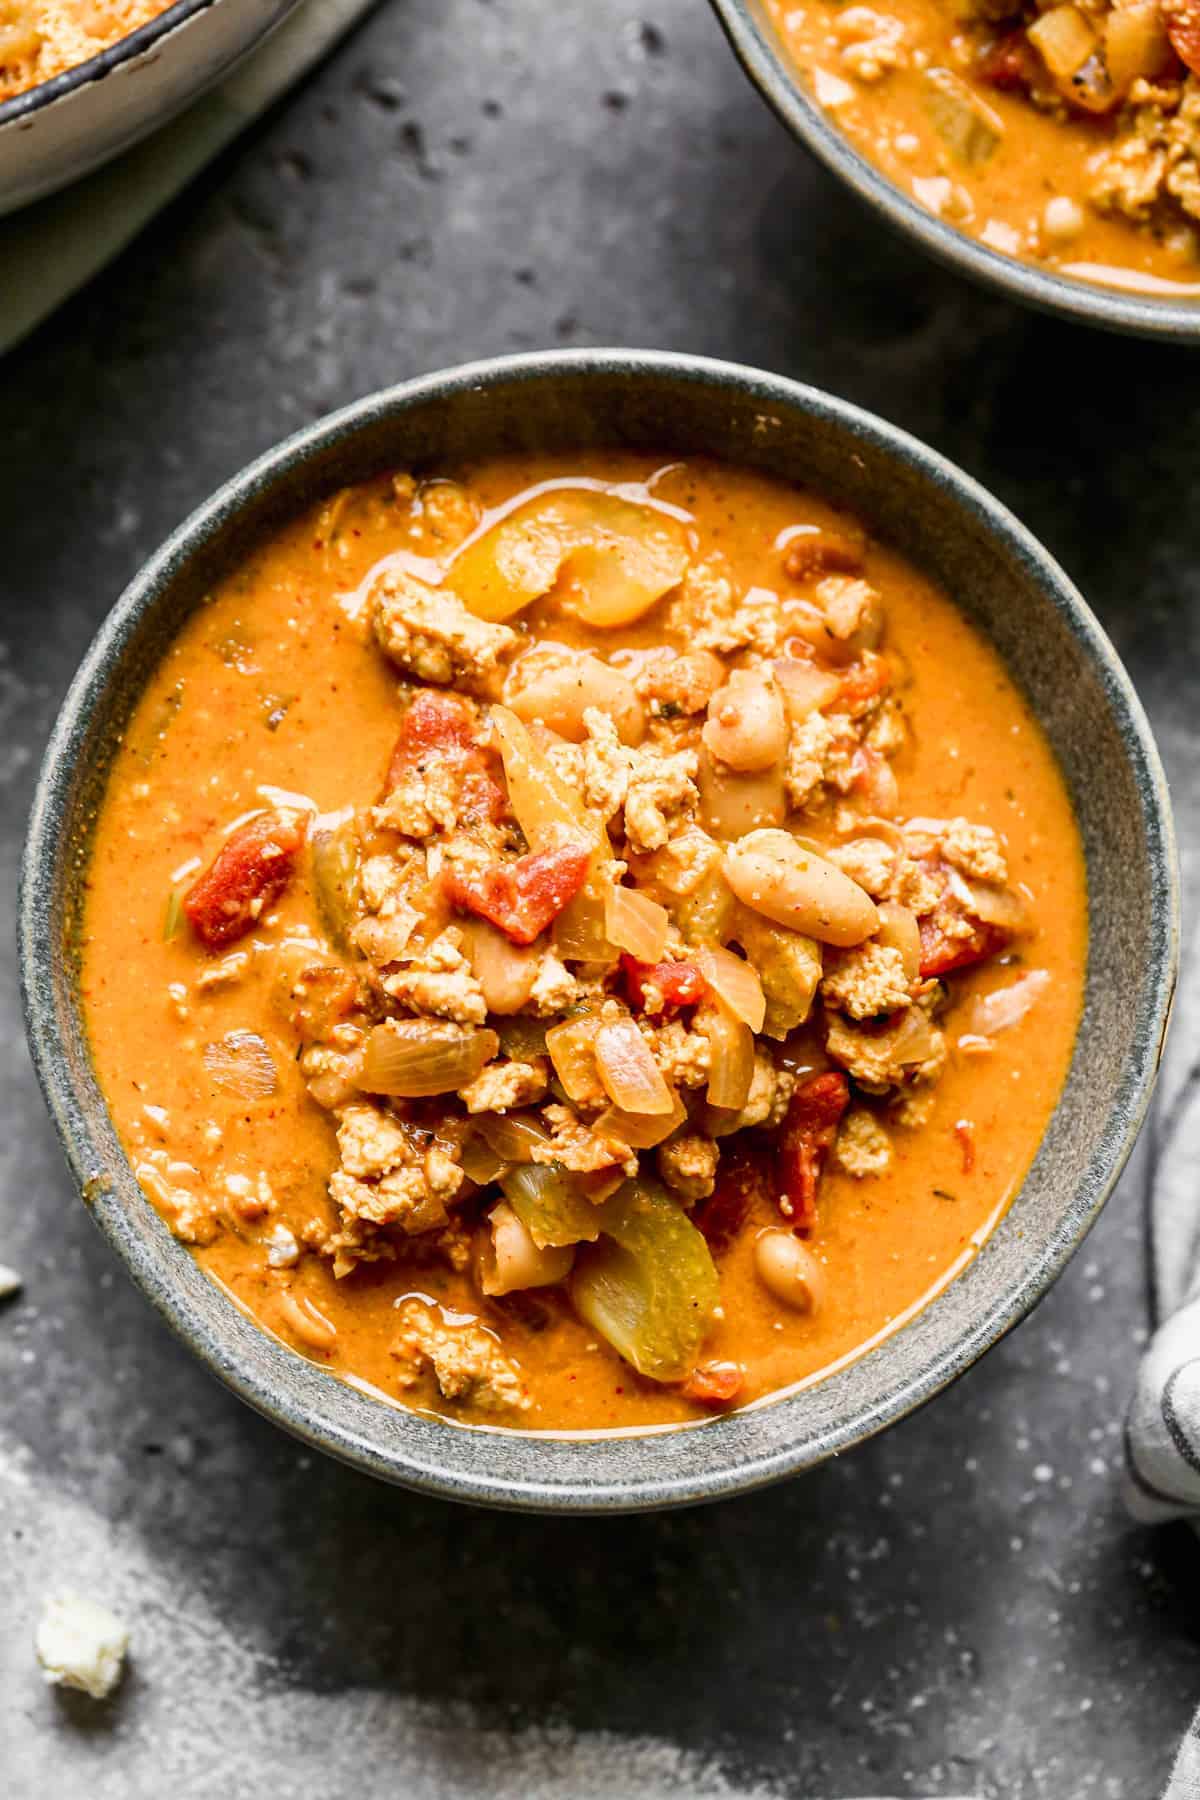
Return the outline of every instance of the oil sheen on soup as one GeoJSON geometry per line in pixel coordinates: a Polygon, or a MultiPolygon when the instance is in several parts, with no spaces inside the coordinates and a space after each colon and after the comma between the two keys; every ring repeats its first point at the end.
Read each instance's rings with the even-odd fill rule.
{"type": "Polygon", "coordinates": [[[390,1400],[474,1425],[586,1431],[698,1419],[816,1376],[893,1330],[968,1261],[1020,1186],[1064,1081],[1080,1010],[1085,953],[1085,874],[1070,804],[1050,750],[999,660],[948,598],[853,519],[764,475],[703,462],[594,453],[498,461],[418,479],[396,472],[339,493],[259,548],[209,595],[163,659],[120,746],[95,838],[83,932],[85,998],[96,1070],[143,1191],[234,1302],[298,1352],[390,1400]]]}
{"type": "Polygon", "coordinates": [[[834,123],[906,193],[944,220],[1006,254],[1042,264],[1062,274],[1176,298],[1200,297],[1200,0],[1092,0],[1047,6],[1040,0],[881,0],[845,5],[833,0],[766,0],[767,10],[801,78],[834,123]]]}

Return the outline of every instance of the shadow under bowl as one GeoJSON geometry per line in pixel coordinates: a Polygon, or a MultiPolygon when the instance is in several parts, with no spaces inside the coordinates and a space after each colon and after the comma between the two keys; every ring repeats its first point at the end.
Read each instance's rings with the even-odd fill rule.
{"type": "Polygon", "coordinates": [[[948,224],[897,187],[867,156],[857,149],[810,94],[772,24],[762,0],[710,0],[715,12],[746,74],[789,131],[878,216],[952,270],[980,282],[1008,298],[1074,321],[1129,334],[1200,345],[1200,299],[1160,297],[1056,274],[1029,261],[1007,256],[948,224]]]}
{"type": "Polygon", "coordinates": [[[19,926],[26,1020],[35,1063],[71,1167],[93,1216],[157,1311],[236,1394],[305,1441],[381,1478],[459,1500],[523,1509],[580,1513],[648,1509],[718,1498],[794,1474],[865,1439],[944,1388],[1033,1307],[1086,1235],[1120,1172],[1146,1111],[1169,1014],[1177,962],[1178,884],[1168,793],[1150,731],[1127,676],[1089,609],[1058,567],[1002,506],[937,454],[875,417],[803,385],[736,365],[658,353],[600,349],[505,358],[419,379],[369,397],[305,429],[228,481],[150,560],[107,617],[64,702],[41,770],[25,852],[19,926]],[[1080,821],[1089,881],[1090,941],[1085,1010],[1066,1085],[1021,1193],[974,1261],[926,1309],[873,1350],[814,1384],[712,1421],[637,1434],[570,1437],[453,1426],[380,1403],[300,1357],[246,1318],[207,1277],[142,1194],[121,1147],[89,1061],[76,948],[93,827],[119,739],[157,662],[206,593],[262,536],[329,491],[391,467],[422,470],[524,449],[580,450],[607,444],[719,457],[801,484],[844,504],[941,584],[995,646],[1032,706],[1057,754],[1080,821]]]}

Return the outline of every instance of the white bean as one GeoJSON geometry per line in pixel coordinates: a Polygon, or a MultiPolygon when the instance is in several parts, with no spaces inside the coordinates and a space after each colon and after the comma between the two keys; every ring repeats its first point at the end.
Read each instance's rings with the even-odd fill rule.
{"type": "Polygon", "coordinates": [[[528,1001],[537,973],[542,953],[536,946],[516,946],[497,929],[484,920],[472,920],[461,923],[465,954],[482,989],[488,1012],[503,1016],[514,1014],[528,1001]]]}
{"type": "Polygon", "coordinates": [[[515,1291],[550,1285],[566,1279],[573,1264],[574,1246],[539,1248],[523,1223],[507,1203],[502,1201],[495,1205],[488,1216],[490,1243],[484,1242],[480,1283],[484,1293],[490,1296],[501,1296],[515,1291]]]}
{"type": "Polygon", "coordinates": [[[761,773],[741,774],[716,763],[703,746],[700,755],[699,784],[702,823],[709,832],[723,839],[738,838],[760,827],[781,825],[786,817],[788,808],[782,763],[761,773]]]}
{"type": "Polygon", "coordinates": [[[878,910],[866,892],[834,865],[801,844],[787,830],[755,830],[729,847],[725,854],[725,875],[736,896],[746,905],[775,922],[837,947],[851,947],[871,936],[878,929],[878,910]]]}
{"type": "Polygon", "coordinates": [[[787,742],[787,720],[780,689],[766,670],[735,670],[709,701],[707,718],[701,736],[712,757],[742,773],[766,771],[782,758],[787,742]]]}
{"type": "Polygon", "coordinates": [[[825,1287],[825,1270],[812,1252],[791,1232],[776,1229],[764,1231],[757,1239],[754,1246],[755,1269],[760,1280],[776,1300],[797,1311],[812,1312],[823,1302],[825,1287]]]}
{"type": "Polygon", "coordinates": [[[645,729],[645,712],[630,677],[586,652],[538,673],[508,696],[511,708],[525,723],[539,721],[570,741],[582,742],[586,735],[583,713],[589,708],[598,708],[611,717],[622,742],[633,746],[641,742],[645,729]]]}

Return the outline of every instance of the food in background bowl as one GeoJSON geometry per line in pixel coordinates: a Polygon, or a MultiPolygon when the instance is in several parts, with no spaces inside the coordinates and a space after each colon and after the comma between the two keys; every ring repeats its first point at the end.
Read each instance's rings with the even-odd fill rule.
{"type": "Polygon", "coordinates": [[[174,0],[0,0],[0,103],[85,62],[167,11],[174,0]]]}
{"type": "Polygon", "coordinates": [[[1014,4],[1014,0],[967,0],[948,8],[933,0],[889,0],[844,6],[833,0],[764,0],[778,33],[820,106],[894,183],[942,219],[1000,252],[1079,278],[1172,294],[1200,283],[1200,0],[1095,0],[1095,4],[1014,4]]]}
{"type": "Polygon", "coordinates": [[[96,832],[83,925],[83,996],[97,1074],[141,1185],[205,1267],[253,1317],[309,1357],[391,1399],[466,1422],[582,1430],[686,1420],[784,1388],[850,1358],[905,1319],[970,1259],[1019,1187],[1058,1099],[1075,1039],[1086,959],[1085,877],[1076,824],[1056,760],[995,652],[936,586],[849,516],[766,474],[707,461],[593,452],[382,476],[342,490],[263,543],[214,589],[161,661],[123,737],[96,832]]]}

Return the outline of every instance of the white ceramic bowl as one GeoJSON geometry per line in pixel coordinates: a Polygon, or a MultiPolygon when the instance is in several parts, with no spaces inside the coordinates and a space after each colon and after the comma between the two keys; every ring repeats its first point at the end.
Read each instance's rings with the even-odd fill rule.
{"type": "Polygon", "coordinates": [[[178,0],[157,18],[93,58],[0,104],[0,214],[15,210],[87,174],[164,123],[220,77],[280,22],[300,0],[178,0]]]}

